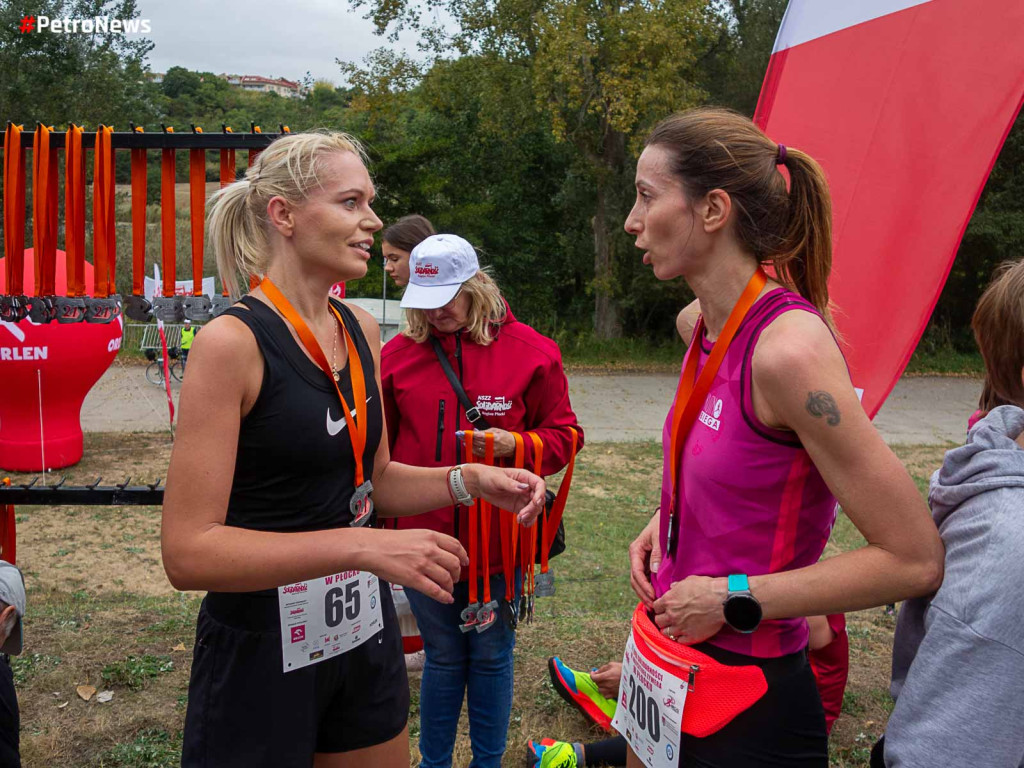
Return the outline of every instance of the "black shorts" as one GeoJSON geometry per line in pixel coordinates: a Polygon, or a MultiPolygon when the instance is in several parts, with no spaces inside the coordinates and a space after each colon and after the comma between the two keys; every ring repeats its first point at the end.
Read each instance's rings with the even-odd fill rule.
{"type": "Polygon", "coordinates": [[[343,655],[285,674],[283,670],[277,591],[239,594],[209,593],[199,612],[185,724],[182,764],[183,768],[229,768],[233,766],[286,768],[311,766],[313,753],[346,752],[387,742],[401,733],[408,721],[409,689],[400,636],[390,589],[382,580],[380,594],[384,628],[381,633],[343,655]]]}
{"type": "Polygon", "coordinates": [[[19,736],[20,722],[18,702],[13,680],[13,673],[6,654],[1,654],[0,659],[0,768],[20,768],[21,764],[19,752],[19,736]]]}
{"type": "Polygon", "coordinates": [[[681,748],[680,768],[828,768],[828,739],[823,709],[813,673],[804,651],[773,659],[758,659],[734,653],[706,644],[699,644],[698,649],[727,665],[757,664],[764,672],[769,688],[763,697],[720,730],[703,739],[684,734],[681,748]]]}

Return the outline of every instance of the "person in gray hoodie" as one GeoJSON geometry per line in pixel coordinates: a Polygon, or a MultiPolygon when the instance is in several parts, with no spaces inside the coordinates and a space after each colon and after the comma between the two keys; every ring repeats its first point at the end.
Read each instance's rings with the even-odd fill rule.
{"type": "Polygon", "coordinates": [[[872,766],[879,765],[883,749],[885,768],[932,768],[936,766],[983,766],[987,768],[1019,768],[1024,762],[1024,413],[1024,261],[1005,269],[980,300],[972,324],[986,364],[986,385],[981,408],[989,413],[970,429],[966,445],[947,452],[943,466],[931,478],[929,502],[946,549],[944,582],[933,597],[907,600],[900,611],[894,641],[891,692],[896,701],[884,738],[872,756],[872,766]]]}

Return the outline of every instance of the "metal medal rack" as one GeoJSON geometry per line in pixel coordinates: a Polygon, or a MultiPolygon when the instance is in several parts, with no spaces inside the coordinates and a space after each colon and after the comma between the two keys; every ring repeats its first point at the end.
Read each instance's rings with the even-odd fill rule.
{"type": "Polygon", "coordinates": [[[7,505],[35,505],[40,506],[85,505],[97,506],[102,505],[122,506],[133,505],[159,506],[163,503],[164,489],[159,478],[154,483],[131,485],[131,477],[126,478],[123,483],[112,485],[101,485],[102,477],[87,485],[66,485],[66,477],[62,477],[55,485],[38,485],[38,477],[27,483],[15,484],[5,479],[0,486],[0,507],[7,505]]]}
{"type": "MultiPolygon", "coordinates": [[[[29,318],[36,323],[111,323],[121,314],[140,323],[154,318],[170,323],[208,321],[231,306],[227,294],[211,298],[202,294],[207,150],[219,152],[221,188],[235,181],[237,150],[247,151],[250,168],[261,150],[290,129],[282,124],[279,133],[265,133],[252,122],[249,132],[236,132],[224,125],[218,133],[207,133],[193,124],[189,132],[175,133],[173,127],[163,126],[160,132],[147,133],[132,123],[128,132],[116,132],[108,125],[90,133],[73,124],[63,133],[41,124],[29,134],[21,126],[7,123],[3,142],[4,288],[0,298],[0,320],[13,323],[29,318]],[[131,153],[132,294],[121,298],[116,291],[115,160],[118,151],[131,153]],[[161,152],[161,239],[162,295],[148,302],[143,295],[146,256],[147,152],[161,152]],[[175,152],[189,151],[189,198],[193,283],[192,295],[175,295],[176,269],[175,152]],[[56,296],[55,284],[61,188],[58,167],[63,164],[64,237],[67,273],[67,295],[56,296]],[[88,291],[85,284],[86,230],[86,162],[92,164],[92,244],[93,284],[88,291]],[[34,286],[25,286],[24,268],[27,214],[26,181],[30,172],[34,286]]],[[[68,485],[65,478],[52,485],[0,481],[0,554],[14,561],[14,505],[162,505],[164,489],[159,482],[131,485],[131,477],[116,485],[101,485],[102,477],[87,485],[68,485]]]]}
{"type": "Polygon", "coordinates": [[[133,124],[129,132],[116,132],[107,125],[90,134],[74,124],[62,133],[40,124],[30,135],[20,126],[9,122],[5,130],[3,172],[5,280],[0,300],[0,320],[16,323],[28,317],[37,323],[110,323],[121,314],[141,323],[154,318],[170,323],[207,321],[231,306],[226,294],[211,298],[202,294],[206,173],[206,151],[219,151],[221,188],[235,180],[235,151],[247,151],[249,165],[275,139],[290,132],[287,126],[280,126],[280,133],[264,133],[253,123],[249,132],[236,132],[224,125],[219,133],[207,133],[193,124],[189,132],[175,133],[173,127],[163,126],[160,132],[147,133],[133,124]],[[122,298],[116,293],[115,158],[119,150],[131,155],[132,294],[122,298]],[[162,295],[149,302],[143,296],[146,248],[147,152],[161,152],[160,234],[161,242],[162,295]],[[176,296],[175,152],[189,151],[189,198],[193,285],[192,295],[176,296]],[[64,234],[67,270],[67,296],[56,296],[55,283],[60,196],[58,165],[64,164],[64,234]],[[85,287],[86,223],[86,161],[92,164],[92,256],[94,283],[90,291],[85,287]],[[27,215],[26,180],[30,172],[32,180],[31,205],[35,283],[28,292],[23,282],[27,215]]]}

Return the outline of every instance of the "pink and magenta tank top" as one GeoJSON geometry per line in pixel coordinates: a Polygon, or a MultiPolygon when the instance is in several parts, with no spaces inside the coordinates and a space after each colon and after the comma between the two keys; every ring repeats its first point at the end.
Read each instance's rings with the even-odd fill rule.
{"type": "MultiPolygon", "coordinates": [[[[657,597],[663,595],[673,583],[692,575],[719,577],[740,573],[750,576],[796,569],[814,564],[821,556],[835,521],[837,503],[794,432],[775,430],[758,421],[753,408],[751,360],[760,333],[781,314],[798,309],[820,315],[809,302],[787,289],[778,288],[761,297],[750,310],[727,351],[704,404],[684,443],[679,476],[680,537],[673,557],[666,556],[653,580],[657,597]]],[[[708,642],[737,653],[760,657],[776,657],[804,649],[809,637],[805,619],[764,620],[756,632],[745,636],[726,626],[708,642]]],[[[660,540],[663,553],[666,549],[670,484],[670,437],[673,412],[670,408],[663,432],[664,462],[660,540]]],[[[713,347],[702,335],[693,339],[686,355],[699,354],[698,376],[713,347]]]]}

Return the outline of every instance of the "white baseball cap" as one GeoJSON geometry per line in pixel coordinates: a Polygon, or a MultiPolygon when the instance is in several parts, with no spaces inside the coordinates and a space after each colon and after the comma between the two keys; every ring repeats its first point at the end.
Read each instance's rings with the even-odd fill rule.
{"type": "Polygon", "coordinates": [[[0,653],[5,653],[13,655],[20,654],[22,650],[23,638],[22,618],[26,609],[26,595],[23,577],[19,569],[6,561],[0,560],[0,600],[15,607],[17,619],[13,628],[7,639],[0,648],[0,653]]]}
{"type": "Polygon", "coordinates": [[[410,258],[410,279],[401,302],[401,308],[425,309],[437,309],[449,303],[456,295],[462,284],[477,274],[480,268],[476,252],[470,243],[457,235],[441,234],[428,237],[412,250],[410,258]]]}

